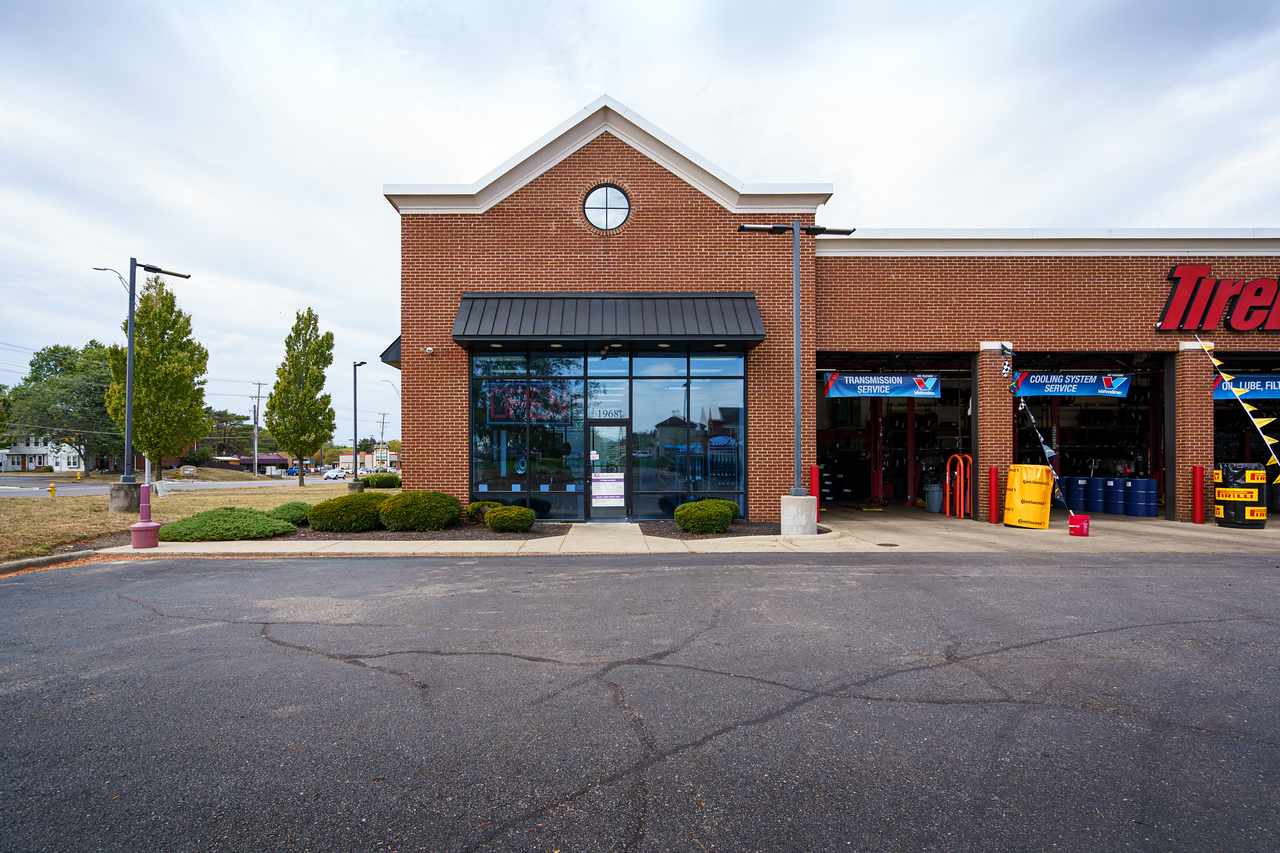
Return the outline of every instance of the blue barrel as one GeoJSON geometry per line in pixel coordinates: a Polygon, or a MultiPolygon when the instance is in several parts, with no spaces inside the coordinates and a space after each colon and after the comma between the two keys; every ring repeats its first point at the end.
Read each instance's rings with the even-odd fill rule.
{"type": "Polygon", "coordinates": [[[1104,478],[1105,513],[1121,515],[1125,513],[1125,480],[1118,478],[1104,478]]]}
{"type": "Polygon", "coordinates": [[[1139,485],[1142,481],[1138,479],[1127,478],[1123,480],[1124,488],[1124,514],[1136,517],[1141,515],[1142,497],[1142,487],[1139,485]]]}
{"type": "Polygon", "coordinates": [[[1105,479],[1093,477],[1087,479],[1087,489],[1085,497],[1085,507],[1087,512],[1094,513],[1100,513],[1104,512],[1104,495],[1105,479]]]}
{"type": "Polygon", "coordinates": [[[1071,511],[1075,513],[1081,513],[1085,511],[1085,500],[1088,478],[1068,477],[1063,480],[1066,499],[1071,511]]]}

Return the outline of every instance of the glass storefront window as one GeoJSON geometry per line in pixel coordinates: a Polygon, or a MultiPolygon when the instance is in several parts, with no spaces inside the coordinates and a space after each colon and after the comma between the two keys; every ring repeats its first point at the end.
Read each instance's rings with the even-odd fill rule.
{"type": "Polygon", "coordinates": [[[686,414],[687,381],[682,379],[637,379],[632,381],[632,431],[633,437],[632,482],[634,491],[672,491],[687,489],[687,473],[681,461],[688,448],[688,425],[686,414]]]}
{"type": "Polygon", "coordinates": [[[691,354],[690,359],[690,374],[697,376],[743,376],[745,371],[745,356],[741,353],[726,353],[724,354],[691,354]]]}
{"type": "Polygon", "coordinates": [[[504,492],[523,491],[527,485],[529,461],[526,451],[526,440],[529,386],[527,382],[480,379],[473,379],[472,384],[472,481],[479,492],[504,492]]]}
{"type": "Polygon", "coordinates": [[[529,431],[530,491],[537,493],[582,493],[584,488],[583,453],[583,424],[584,414],[583,383],[582,379],[553,379],[544,381],[531,380],[529,431]]]}
{"type": "Polygon", "coordinates": [[[526,375],[527,358],[524,354],[487,354],[472,356],[472,376],[517,376],[522,377],[526,375]]]}
{"type": "Polygon", "coordinates": [[[736,491],[745,488],[744,383],[742,379],[690,379],[690,488],[695,491],[736,491]]]}
{"type": "Polygon", "coordinates": [[[616,419],[630,417],[630,410],[628,388],[629,380],[625,379],[592,379],[586,381],[587,393],[587,419],[616,419]]]}
{"type": "Polygon", "coordinates": [[[683,354],[674,356],[665,352],[638,352],[632,357],[633,375],[638,376],[686,376],[688,369],[687,359],[683,354]]]}
{"type": "Polygon", "coordinates": [[[618,350],[603,356],[597,354],[587,355],[587,373],[591,376],[628,376],[630,369],[630,356],[625,350],[618,350]]]}
{"type": "Polygon", "coordinates": [[[584,367],[584,357],[578,353],[565,354],[556,349],[550,351],[534,351],[529,354],[529,375],[534,376],[579,377],[583,375],[584,367]]]}
{"type": "Polygon", "coordinates": [[[602,359],[597,352],[541,350],[523,354],[478,353],[472,356],[471,499],[527,506],[544,519],[580,519],[597,515],[585,505],[591,492],[586,444],[589,420],[625,421],[631,438],[625,466],[631,518],[671,518],[676,506],[693,497],[719,496],[745,506],[745,357],[740,353],[708,353],[689,355],[661,350],[616,353],[602,359]]]}

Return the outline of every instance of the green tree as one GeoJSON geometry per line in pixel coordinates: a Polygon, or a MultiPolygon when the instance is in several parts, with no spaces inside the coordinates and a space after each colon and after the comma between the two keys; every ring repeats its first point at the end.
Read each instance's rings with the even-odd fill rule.
{"type": "Polygon", "coordinates": [[[358,449],[361,454],[372,453],[374,450],[377,443],[375,439],[372,437],[360,439],[358,443],[358,449]]]}
{"type": "Polygon", "coordinates": [[[216,410],[210,407],[205,410],[212,423],[210,437],[212,445],[211,456],[242,456],[253,447],[253,428],[249,416],[236,414],[226,410],[216,410]]]}
{"type": "MultiPolygon", "coordinates": [[[[318,317],[312,309],[297,312],[294,326],[285,341],[285,358],[277,370],[277,380],[267,401],[264,420],[276,444],[291,457],[300,460],[312,455],[331,439],[335,428],[335,415],[329,394],[323,393],[326,369],[331,365],[334,341],[333,332],[319,333],[318,317]]],[[[299,465],[298,486],[304,486],[303,466],[299,465]]]]}
{"type": "MultiPolygon", "coordinates": [[[[187,447],[208,434],[210,423],[205,411],[204,392],[208,355],[206,348],[193,338],[190,316],[178,308],[175,296],[158,275],[147,278],[135,313],[133,407],[133,445],[158,466],[164,456],[178,456],[187,447]]],[[[107,391],[106,402],[111,416],[123,432],[125,417],[126,348],[114,345],[109,349],[112,383],[107,391]]]]}
{"type": "Polygon", "coordinates": [[[337,446],[328,446],[324,451],[323,463],[330,466],[335,465],[339,462],[341,451],[337,446]]]}
{"type": "Polygon", "coordinates": [[[0,448],[7,448],[12,445],[10,421],[9,390],[8,386],[0,384],[0,448]]]}
{"type": "Polygon", "coordinates": [[[37,432],[52,440],[73,446],[89,468],[89,462],[99,454],[118,455],[122,450],[123,438],[107,411],[103,395],[110,382],[109,349],[98,341],[92,340],[81,349],[62,345],[53,345],[37,351],[30,360],[28,375],[10,393],[10,416],[4,419],[26,426],[13,428],[18,434],[37,432]]]}

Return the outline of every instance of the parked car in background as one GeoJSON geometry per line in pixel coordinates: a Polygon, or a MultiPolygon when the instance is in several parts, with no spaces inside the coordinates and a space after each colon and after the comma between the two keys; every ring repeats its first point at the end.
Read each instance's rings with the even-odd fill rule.
{"type": "Polygon", "coordinates": [[[297,476],[299,472],[297,466],[286,469],[285,476],[297,476]]]}
{"type": "Polygon", "coordinates": [[[347,476],[345,469],[339,468],[332,468],[324,473],[323,479],[328,480],[334,480],[338,479],[345,480],[347,476]]]}

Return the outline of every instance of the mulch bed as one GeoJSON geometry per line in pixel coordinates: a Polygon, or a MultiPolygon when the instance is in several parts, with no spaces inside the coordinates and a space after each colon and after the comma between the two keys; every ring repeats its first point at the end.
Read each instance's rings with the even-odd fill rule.
{"type": "MultiPolygon", "coordinates": [[[[410,541],[433,540],[459,541],[472,540],[526,540],[561,536],[569,533],[570,523],[538,522],[529,533],[496,533],[483,524],[462,523],[437,532],[398,532],[379,530],[354,533],[321,533],[304,526],[298,528],[296,533],[272,538],[268,541],[360,540],[371,541],[410,541]]],[[[735,521],[725,534],[692,534],[682,531],[674,520],[639,521],[643,535],[683,540],[696,540],[728,537],[766,535],[779,535],[782,527],[776,522],[757,522],[735,521]]],[[[64,553],[88,549],[99,549],[129,545],[132,539],[128,532],[120,532],[53,548],[50,553],[64,553]]]]}
{"type": "Polygon", "coordinates": [[[684,540],[700,540],[716,538],[781,534],[781,525],[777,522],[749,522],[741,520],[735,520],[724,534],[694,534],[684,532],[674,520],[639,521],[642,533],[647,536],[684,540]]]}

